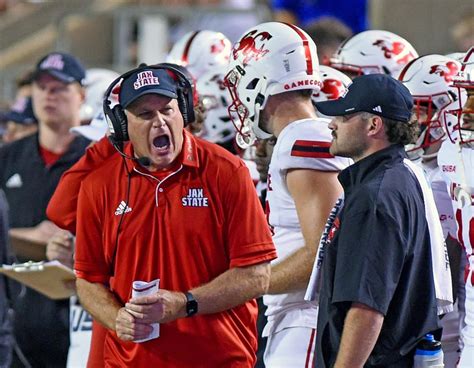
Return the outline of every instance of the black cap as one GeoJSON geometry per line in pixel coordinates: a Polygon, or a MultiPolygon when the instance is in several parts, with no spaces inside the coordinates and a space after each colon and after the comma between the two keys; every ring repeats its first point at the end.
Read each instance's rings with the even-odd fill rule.
{"type": "Polygon", "coordinates": [[[119,103],[124,109],[141,96],[148,94],[156,94],[172,98],[177,98],[177,85],[175,81],[168,71],[161,69],[151,69],[144,68],[133,73],[124,80],[121,85],[119,95],[119,103]]]}
{"type": "Polygon", "coordinates": [[[347,92],[344,96],[336,100],[320,102],[315,103],[318,110],[323,114],[329,116],[340,116],[352,114],[358,112],[367,112],[394,120],[404,122],[408,122],[412,116],[413,99],[407,87],[401,82],[385,74],[372,74],[360,76],[354,79],[347,92]]]}
{"type": "Polygon", "coordinates": [[[47,73],[56,78],[66,83],[78,82],[83,85],[85,78],[85,70],[79,60],[70,54],[58,52],[53,52],[43,57],[38,63],[32,78],[34,80],[43,73],[47,73]]]}
{"type": "Polygon", "coordinates": [[[1,114],[1,120],[6,121],[12,121],[16,123],[27,125],[32,124],[36,124],[37,120],[34,114],[32,106],[32,102],[31,97],[19,97],[14,103],[10,110],[6,112],[1,114]]]}

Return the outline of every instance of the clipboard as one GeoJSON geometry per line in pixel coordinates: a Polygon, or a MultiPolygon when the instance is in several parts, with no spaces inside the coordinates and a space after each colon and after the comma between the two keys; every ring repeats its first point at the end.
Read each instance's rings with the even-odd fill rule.
{"type": "Polygon", "coordinates": [[[0,269],[1,273],[21,283],[54,300],[66,299],[75,294],[75,290],[67,287],[66,282],[75,280],[75,275],[73,270],[65,266],[58,261],[42,262],[34,262],[30,261],[25,263],[9,265],[3,265],[0,269]]]}

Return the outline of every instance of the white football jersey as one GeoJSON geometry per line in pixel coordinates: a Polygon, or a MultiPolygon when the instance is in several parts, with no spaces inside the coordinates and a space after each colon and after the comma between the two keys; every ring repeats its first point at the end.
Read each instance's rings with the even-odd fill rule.
{"type": "Polygon", "coordinates": [[[273,151],[269,168],[267,197],[270,205],[269,220],[270,225],[275,228],[280,227],[300,232],[300,226],[294,201],[289,192],[286,183],[286,174],[289,169],[309,169],[323,171],[340,171],[352,163],[351,159],[333,156],[328,152],[332,139],[331,132],[328,127],[329,120],[321,118],[315,120],[311,119],[299,120],[288,125],[281,131],[273,151]]]}
{"type": "MultiPolygon", "coordinates": [[[[328,152],[332,138],[328,119],[318,118],[295,121],[284,128],[278,137],[271,159],[268,176],[267,199],[267,214],[269,222],[273,229],[273,240],[279,257],[272,263],[279,263],[304,245],[304,240],[301,230],[294,201],[289,192],[286,182],[286,175],[289,169],[309,169],[323,171],[339,172],[351,164],[351,159],[333,156],[328,152]]],[[[266,329],[271,328],[273,322],[279,321],[277,329],[296,325],[315,328],[316,323],[317,309],[315,303],[304,301],[305,289],[288,294],[270,295],[264,296],[264,301],[268,308],[266,314],[270,320],[266,329]]]]}
{"type": "Polygon", "coordinates": [[[459,152],[458,146],[446,140],[442,145],[438,155],[438,165],[445,180],[448,186],[453,206],[457,227],[457,239],[465,248],[467,256],[471,258],[471,270],[474,263],[474,254],[473,250],[474,236],[474,149],[464,148],[459,152]]]}
{"type": "Polygon", "coordinates": [[[466,275],[465,294],[465,325],[462,330],[462,337],[464,346],[461,360],[465,362],[465,356],[474,353],[474,252],[473,248],[474,244],[474,149],[463,147],[460,152],[459,146],[446,140],[442,145],[438,155],[438,164],[445,179],[448,185],[452,201],[457,227],[457,238],[464,248],[467,256],[469,269],[466,275]]]}
{"type": "Polygon", "coordinates": [[[439,216],[443,231],[444,239],[445,239],[449,236],[456,239],[456,224],[450,194],[440,168],[436,165],[436,160],[433,160],[427,163],[420,163],[420,164],[424,171],[433,193],[436,206],[439,216]]]}

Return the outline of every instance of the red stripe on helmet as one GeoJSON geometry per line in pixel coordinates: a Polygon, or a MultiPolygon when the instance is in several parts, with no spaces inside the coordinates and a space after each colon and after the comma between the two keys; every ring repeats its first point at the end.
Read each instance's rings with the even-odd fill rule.
{"type": "Polygon", "coordinates": [[[313,75],[312,57],[308,39],[304,33],[303,34],[302,30],[294,25],[288,23],[284,23],[287,25],[295,31],[301,38],[303,42],[303,45],[305,49],[306,62],[307,66],[307,74],[309,75],[313,75]]]}
{"type": "Polygon", "coordinates": [[[191,45],[194,39],[201,31],[195,31],[188,40],[185,46],[182,57],[182,61],[186,66],[188,63],[188,56],[191,45]]]}
{"type": "Polygon", "coordinates": [[[411,66],[417,59],[418,58],[416,58],[412,60],[407,64],[405,66],[402,70],[398,78],[399,81],[403,81],[404,78],[406,73],[411,66]]]}

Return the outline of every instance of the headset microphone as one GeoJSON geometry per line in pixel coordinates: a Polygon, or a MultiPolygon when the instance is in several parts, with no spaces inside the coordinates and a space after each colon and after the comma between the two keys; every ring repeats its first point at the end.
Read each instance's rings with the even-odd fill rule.
{"type": "Polygon", "coordinates": [[[145,167],[147,167],[151,166],[152,162],[151,161],[148,157],[143,156],[136,159],[139,164],[145,167]]]}
{"type": "Polygon", "coordinates": [[[108,136],[109,140],[118,153],[123,157],[131,160],[136,161],[141,165],[145,167],[148,167],[152,165],[151,159],[145,156],[139,157],[138,158],[132,157],[128,155],[123,152],[123,142],[118,141],[111,136],[108,136]]]}

